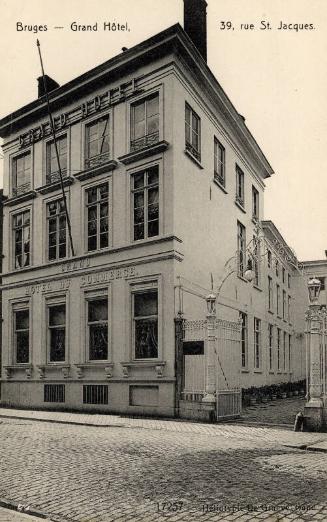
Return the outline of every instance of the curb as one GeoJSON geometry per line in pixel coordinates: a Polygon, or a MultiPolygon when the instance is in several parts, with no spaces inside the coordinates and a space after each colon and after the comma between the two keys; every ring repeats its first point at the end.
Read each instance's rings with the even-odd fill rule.
{"type": "Polygon", "coordinates": [[[102,427],[106,428],[108,427],[115,428],[113,427],[124,428],[128,428],[132,426],[121,424],[100,424],[84,422],[80,422],[68,420],[45,419],[28,417],[24,416],[17,416],[0,414],[0,418],[12,419],[21,420],[31,421],[36,422],[34,421],[40,422],[64,424],[77,425],[92,427],[102,427]]]}
{"type": "Polygon", "coordinates": [[[47,514],[44,513],[30,506],[6,499],[1,499],[0,497],[0,507],[22,514],[50,521],[50,519],[47,514]]]}

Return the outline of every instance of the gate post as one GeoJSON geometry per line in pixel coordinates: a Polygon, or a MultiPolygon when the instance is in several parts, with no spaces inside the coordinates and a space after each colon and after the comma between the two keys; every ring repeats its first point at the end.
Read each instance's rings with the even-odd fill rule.
{"type": "Polygon", "coordinates": [[[207,352],[206,361],[207,365],[206,370],[206,385],[205,394],[202,400],[203,403],[207,404],[208,408],[213,413],[209,414],[213,421],[216,407],[216,359],[215,355],[216,337],[216,295],[212,293],[206,297],[207,307],[207,352]]]}
{"type": "Polygon", "coordinates": [[[309,333],[309,338],[310,368],[308,368],[309,378],[309,400],[305,406],[306,427],[315,431],[320,431],[323,423],[323,411],[322,388],[322,373],[323,373],[321,353],[321,332],[322,323],[319,311],[320,307],[319,305],[311,305],[308,314],[308,318],[310,322],[309,333]]]}
{"type": "Polygon", "coordinates": [[[179,417],[179,401],[181,400],[181,396],[184,384],[183,380],[184,378],[184,372],[183,349],[183,325],[184,319],[180,316],[174,318],[175,326],[175,380],[175,416],[179,417]]]}

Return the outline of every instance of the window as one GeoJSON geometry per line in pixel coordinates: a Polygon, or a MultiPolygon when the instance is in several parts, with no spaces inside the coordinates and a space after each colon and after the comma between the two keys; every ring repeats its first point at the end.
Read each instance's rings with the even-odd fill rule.
{"type": "Polygon", "coordinates": [[[240,320],[241,324],[241,360],[242,368],[247,368],[248,364],[248,318],[246,313],[240,312],[239,315],[240,320]]]}
{"type": "Polygon", "coordinates": [[[59,259],[66,257],[66,216],[63,199],[58,199],[60,200],[53,201],[47,204],[47,224],[48,246],[48,261],[59,259]]]}
{"type": "Polygon", "coordinates": [[[138,173],[132,175],[132,192],[133,224],[133,234],[134,240],[138,240],[153,237],[159,235],[159,179],[158,166],[154,166],[142,172],[138,173]]]}
{"type": "Polygon", "coordinates": [[[186,150],[192,154],[198,161],[201,161],[201,130],[200,119],[199,117],[188,104],[185,104],[185,146],[186,150]]]}
{"type": "Polygon", "coordinates": [[[257,189],[253,186],[252,187],[252,217],[253,219],[258,220],[259,218],[259,193],[257,189]]]}
{"type": "Polygon", "coordinates": [[[14,339],[15,361],[17,364],[22,363],[29,363],[29,309],[22,309],[20,310],[14,310],[14,339]]]}
{"type": "Polygon", "coordinates": [[[272,371],[273,371],[273,325],[269,324],[268,327],[268,332],[269,350],[269,370],[272,371]]]}
{"type": "MultiPolygon", "coordinates": [[[[47,143],[46,154],[46,183],[48,184],[60,181],[60,178],[58,165],[55,145],[55,141],[50,141],[52,142],[47,143]]],[[[59,159],[62,176],[67,176],[67,135],[59,137],[56,141],[59,159]]]]}
{"type": "Polygon", "coordinates": [[[289,367],[289,372],[292,372],[292,337],[290,333],[288,336],[288,349],[289,367]]]}
{"type": "Polygon", "coordinates": [[[220,185],[225,186],[225,149],[221,143],[216,139],[218,138],[214,138],[214,178],[217,180],[220,185]]]}
{"type": "Polygon", "coordinates": [[[103,183],[103,184],[92,187],[86,190],[87,225],[87,251],[93,251],[99,249],[108,247],[109,241],[109,212],[108,183],[103,183]]]}
{"type": "Polygon", "coordinates": [[[268,268],[271,268],[272,264],[272,254],[270,250],[267,250],[267,260],[268,268]]]}
{"type": "Polygon", "coordinates": [[[238,246],[237,244],[238,256],[238,275],[243,277],[245,271],[246,259],[246,230],[244,226],[244,225],[239,222],[237,222],[237,238],[238,246]]]}
{"type": "Polygon", "coordinates": [[[240,204],[243,208],[245,204],[244,187],[244,174],[242,170],[236,165],[236,202],[240,204]]]}
{"type": "Polygon", "coordinates": [[[275,265],[275,273],[278,278],[279,276],[279,264],[278,260],[276,260],[275,265]]]}
{"type": "Polygon", "coordinates": [[[259,369],[261,365],[261,320],[257,318],[254,318],[254,367],[255,369],[259,369]]]}
{"type": "Polygon", "coordinates": [[[278,327],[277,329],[277,370],[279,370],[280,372],[281,366],[281,352],[280,354],[281,348],[281,331],[278,327]]]}
{"type": "Polygon", "coordinates": [[[282,315],[283,319],[286,319],[286,294],[285,290],[283,290],[283,294],[282,309],[282,315]]]}
{"type": "Polygon", "coordinates": [[[287,341],[287,336],[286,332],[283,332],[283,370],[285,373],[286,369],[286,359],[287,341]]]}
{"type": "Polygon", "coordinates": [[[276,286],[276,296],[277,312],[277,316],[280,316],[280,287],[277,283],[276,286]]]}
{"type": "Polygon", "coordinates": [[[89,360],[104,360],[108,359],[108,299],[107,298],[96,298],[88,301],[87,305],[88,309],[87,314],[88,320],[87,324],[88,334],[89,360]]]}
{"type": "Polygon", "coordinates": [[[13,215],[13,236],[14,252],[14,269],[26,267],[30,265],[30,211],[26,209],[26,211],[13,215]]]}
{"type": "Polygon", "coordinates": [[[64,403],[65,401],[65,385],[61,384],[48,384],[44,385],[44,402],[53,402],[64,403]]]}
{"type": "Polygon", "coordinates": [[[282,267],[282,282],[285,283],[285,273],[286,275],[285,269],[286,268],[282,267]]]}
{"type": "Polygon", "coordinates": [[[85,137],[86,141],[85,154],[85,168],[95,167],[106,163],[110,158],[109,116],[106,116],[90,123],[86,127],[86,132],[85,137]]]}
{"type": "Polygon", "coordinates": [[[141,359],[158,358],[158,294],[157,290],[149,290],[143,292],[135,293],[133,296],[133,311],[134,333],[134,337],[135,359],[141,359]]]}
{"type": "Polygon", "coordinates": [[[132,152],[154,144],[159,141],[159,94],[156,93],[131,105],[131,150],[132,152]]]}
{"type": "Polygon", "coordinates": [[[13,188],[12,192],[13,196],[18,196],[24,193],[29,191],[31,188],[31,158],[30,151],[24,154],[17,157],[13,158],[13,188]]]}
{"type": "Polygon", "coordinates": [[[253,238],[253,262],[254,278],[254,282],[253,280],[254,285],[258,287],[259,285],[259,267],[260,249],[260,245],[258,237],[254,235],[253,238]]]}
{"type": "Polygon", "coordinates": [[[65,362],[65,351],[66,323],[66,304],[55,304],[48,306],[48,331],[49,339],[48,337],[49,355],[49,362],[65,362]]]}
{"type": "Polygon", "coordinates": [[[268,278],[268,309],[269,311],[273,311],[273,286],[272,279],[269,275],[268,278]]]}
{"type": "Polygon", "coordinates": [[[291,277],[289,273],[288,276],[288,288],[291,288],[291,277]]]}
{"type": "Polygon", "coordinates": [[[291,322],[291,298],[292,297],[288,296],[287,309],[287,318],[289,322],[290,324],[291,322]]]}

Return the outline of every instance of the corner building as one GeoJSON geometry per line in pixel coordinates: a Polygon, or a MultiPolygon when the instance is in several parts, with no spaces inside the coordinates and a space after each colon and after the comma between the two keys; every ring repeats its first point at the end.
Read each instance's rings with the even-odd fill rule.
{"type": "MultiPolygon", "coordinates": [[[[274,172],[244,122],[208,68],[205,58],[205,2],[195,2],[203,15],[194,17],[200,26],[192,33],[190,2],[185,0],[185,27],[190,26],[189,35],[177,24],[117,56],[62,86],[45,77],[57,135],[57,142],[75,253],[72,257],[55,152],[42,84],[39,78],[39,99],[0,120],[0,136],[4,139],[5,167],[4,192],[4,217],[2,403],[16,406],[89,409],[117,412],[174,415],[176,411],[175,338],[174,320],[179,307],[176,297],[176,282],[179,275],[207,288],[211,272],[218,282],[226,260],[238,251],[239,265],[237,281],[225,289],[229,296],[223,309],[227,319],[238,320],[239,310],[256,302],[256,310],[264,309],[264,292],[249,287],[244,278],[246,243],[253,235],[256,224],[262,217],[264,180],[274,172]]],[[[185,293],[183,305],[186,318],[205,317],[205,303],[185,293]]]]}

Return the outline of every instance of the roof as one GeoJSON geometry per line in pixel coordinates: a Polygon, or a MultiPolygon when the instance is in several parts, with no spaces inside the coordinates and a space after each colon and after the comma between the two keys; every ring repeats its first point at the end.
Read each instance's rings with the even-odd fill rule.
{"type": "MultiPolygon", "coordinates": [[[[169,52],[174,52],[183,58],[196,75],[197,79],[201,81],[210,95],[224,108],[224,112],[231,122],[236,133],[243,144],[252,154],[261,167],[263,177],[269,177],[274,173],[272,168],[264,154],[246,125],[243,118],[238,112],[220,85],[203,58],[189,37],[178,23],[134,46],[50,92],[49,97],[52,110],[56,110],[63,105],[76,100],[78,96],[84,95],[99,86],[115,79],[123,74],[137,69],[142,65],[150,63],[169,52]]],[[[45,95],[15,111],[0,120],[0,137],[4,138],[47,114],[45,95]]]]}

